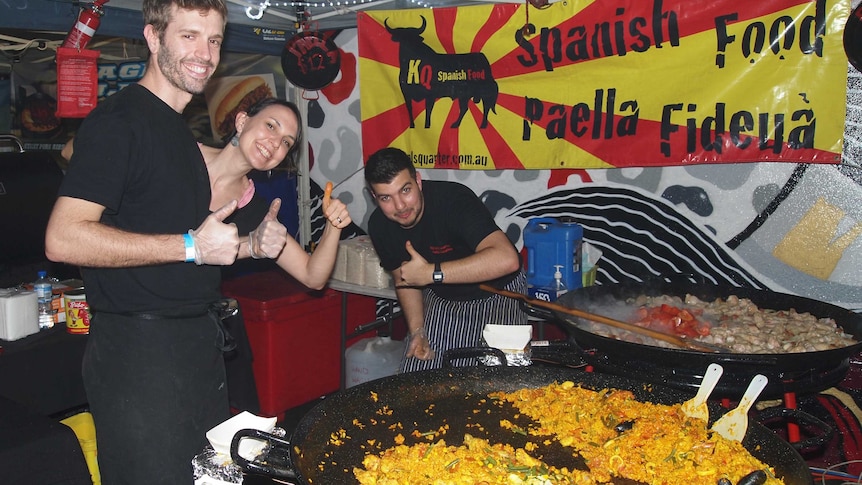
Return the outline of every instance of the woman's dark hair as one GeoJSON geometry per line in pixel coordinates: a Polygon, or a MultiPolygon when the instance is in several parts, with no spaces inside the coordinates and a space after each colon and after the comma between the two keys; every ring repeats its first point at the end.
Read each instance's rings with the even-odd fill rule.
{"type": "Polygon", "coordinates": [[[367,185],[383,183],[384,184],[391,182],[398,174],[404,170],[408,170],[411,178],[416,179],[416,170],[409,157],[406,153],[399,149],[390,147],[381,149],[370,156],[366,164],[364,173],[367,185]]]}
{"type": "MultiPolygon", "coordinates": [[[[303,124],[299,109],[293,102],[272,97],[267,97],[253,104],[245,112],[250,118],[255,116],[268,107],[276,105],[286,107],[296,116],[297,122],[297,130],[295,142],[290,147],[285,157],[276,168],[293,172],[297,170],[297,161],[295,157],[303,143],[303,135],[302,128],[303,124]]],[[[235,129],[223,139],[227,141],[237,134],[235,129]]]]}

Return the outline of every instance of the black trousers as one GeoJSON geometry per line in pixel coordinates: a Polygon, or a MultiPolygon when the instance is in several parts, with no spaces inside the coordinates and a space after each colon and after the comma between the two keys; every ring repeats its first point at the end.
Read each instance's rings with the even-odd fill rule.
{"type": "Polygon", "coordinates": [[[193,483],[191,460],[207,444],[205,432],[229,417],[228,398],[220,334],[213,317],[208,315],[193,318],[153,320],[101,313],[94,315],[83,363],[83,377],[91,412],[95,421],[99,467],[103,485],[144,484],[180,485],[193,483]]]}
{"type": "Polygon", "coordinates": [[[227,318],[223,322],[226,330],[231,335],[236,346],[233,350],[224,353],[230,406],[239,411],[248,411],[254,414],[260,414],[260,406],[253,369],[253,354],[245,327],[244,318],[240,309],[237,315],[227,318]]]}

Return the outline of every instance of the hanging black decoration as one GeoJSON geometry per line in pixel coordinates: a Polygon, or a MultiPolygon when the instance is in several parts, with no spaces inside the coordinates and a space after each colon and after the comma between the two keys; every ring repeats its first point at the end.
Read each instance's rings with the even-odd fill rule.
{"type": "Polygon", "coordinates": [[[296,86],[311,90],[318,90],[330,84],[338,75],[341,63],[340,51],[331,38],[316,31],[305,31],[297,34],[287,41],[281,57],[282,68],[287,79],[296,86]]]}

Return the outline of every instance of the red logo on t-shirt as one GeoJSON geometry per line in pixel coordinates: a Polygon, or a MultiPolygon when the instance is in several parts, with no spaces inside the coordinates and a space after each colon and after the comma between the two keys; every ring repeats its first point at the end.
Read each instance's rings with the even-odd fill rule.
{"type": "Polygon", "coordinates": [[[453,250],[452,246],[447,244],[448,245],[438,246],[430,246],[429,248],[432,254],[445,254],[453,251],[453,250]]]}

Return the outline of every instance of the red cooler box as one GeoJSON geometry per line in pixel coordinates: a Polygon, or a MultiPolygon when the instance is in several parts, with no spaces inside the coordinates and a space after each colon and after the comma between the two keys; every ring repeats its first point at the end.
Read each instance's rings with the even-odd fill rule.
{"type": "MultiPolygon", "coordinates": [[[[320,291],[311,290],[280,270],[245,275],[224,281],[222,288],[225,296],[236,299],[240,305],[254,358],[253,369],[262,415],[282,418],[285,411],[338,390],[341,382],[341,358],[340,354],[342,293],[328,288],[320,291]]],[[[348,301],[349,314],[347,324],[349,334],[358,326],[375,320],[376,299],[350,293],[348,301]]]]}

